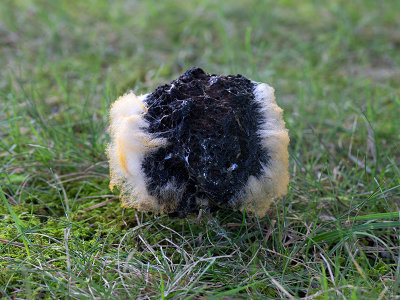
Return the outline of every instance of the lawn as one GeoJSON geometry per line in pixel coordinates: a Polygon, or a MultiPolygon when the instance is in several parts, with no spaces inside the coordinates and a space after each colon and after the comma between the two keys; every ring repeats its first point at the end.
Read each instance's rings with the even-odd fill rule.
{"type": "Polygon", "coordinates": [[[400,1],[345,0],[319,1],[282,0],[278,1],[245,0],[241,1],[99,1],[1,0],[0,8],[0,295],[5,298],[128,298],[147,299],[194,298],[228,298],[387,299],[400,298],[400,67],[400,1]],[[121,207],[117,192],[109,190],[109,170],[105,151],[109,138],[107,131],[109,106],[116,98],[131,89],[138,94],[153,91],[158,85],[168,83],[192,66],[199,66],[211,73],[241,74],[256,81],[267,82],[275,88],[278,103],[284,110],[284,117],[290,136],[290,183],[288,195],[273,205],[267,216],[261,219],[237,212],[221,210],[199,220],[195,216],[179,219],[141,213],[121,207]]]}

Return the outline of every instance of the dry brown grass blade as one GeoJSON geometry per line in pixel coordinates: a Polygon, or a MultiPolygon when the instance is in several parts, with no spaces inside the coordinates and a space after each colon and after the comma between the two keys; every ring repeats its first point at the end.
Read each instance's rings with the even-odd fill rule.
{"type": "Polygon", "coordinates": [[[99,203],[83,209],[86,211],[88,211],[93,210],[106,205],[111,202],[119,198],[117,197],[113,197],[115,198],[111,198],[106,200],[99,203]]]}
{"type": "MultiPolygon", "coordinates": [[[[0,243],[9,244],[17,247],[24,248],[24,244],[23,243],[15,242],[10,241],[5,239],[0,238],[0,243]]],[[[49,246],[47,245],[34,244],[31,246],[45,248],[49,246]]]]}

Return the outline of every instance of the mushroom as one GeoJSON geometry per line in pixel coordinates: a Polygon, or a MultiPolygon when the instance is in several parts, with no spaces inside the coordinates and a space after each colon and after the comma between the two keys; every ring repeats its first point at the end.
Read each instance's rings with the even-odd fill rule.
{"type": "Polygon", "coordinates": [[[288,171],[288,151],[289,135],[282,117],[282,110],[275,102],[274,89],[266,84],[252,81],[241,75],[221,75],[209,74],[198,68],[192,68],[171,83],[157,87],[154,92],[139,96],[131,92],[117,99],[112,105],[110,113],[110,128],[111,141],[107,149],[111,176],[110,187],[119,186],[122,206],[135,208],[140,211],[148,211],[181,217],[198,212],[201,208],[213,211],[221,207],[250,212],[260,217],[264,216],[273,201],[286,194],[289,180],[288,171]]]}

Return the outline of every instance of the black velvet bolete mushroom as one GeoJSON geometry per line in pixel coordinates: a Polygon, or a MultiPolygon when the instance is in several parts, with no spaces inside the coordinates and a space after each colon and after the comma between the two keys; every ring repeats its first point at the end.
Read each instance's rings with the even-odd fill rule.
{"type": "Polygon", "coordinates": [[[121,192],[122,206],[133,207],[141,211],[148,211],[181,217],[198,212],[202,208],[212,211],[222,207],[254,213],[259,217],[264,216],[272,202],[286,193],[289,179],[288,172],[288,132],[282,117],[282,110],[275,102],[274,89],[267,84],[254,82],[240,75],[230,76],[209,74],[198,68],[192,68],[169,84],[159,86],[154,92],[139,96],[131,92],[121,97],[112,105],[110,114],[111,120],[110,128],[111,140],[107,150],[110,166],[111,181],[109,186],[118,186],[121,192]]]}

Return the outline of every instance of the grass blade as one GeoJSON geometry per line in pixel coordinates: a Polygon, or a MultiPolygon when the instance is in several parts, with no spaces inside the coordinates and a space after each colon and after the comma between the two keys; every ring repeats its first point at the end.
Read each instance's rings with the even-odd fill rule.
{"type": "Polygon", "coordinates": [[[30,256],[30,253],[28,243],[30,243],[28,239],[26,237],[24,233],[24,229],[23,229],[25,226],[23,222],[17,215],[14,211],[11,206],[8,202],[0,185],[0,197],[10,213],[14,221],[17,228],[17,229],[23,238],[23,242],[28,256],[30,256]]]}

